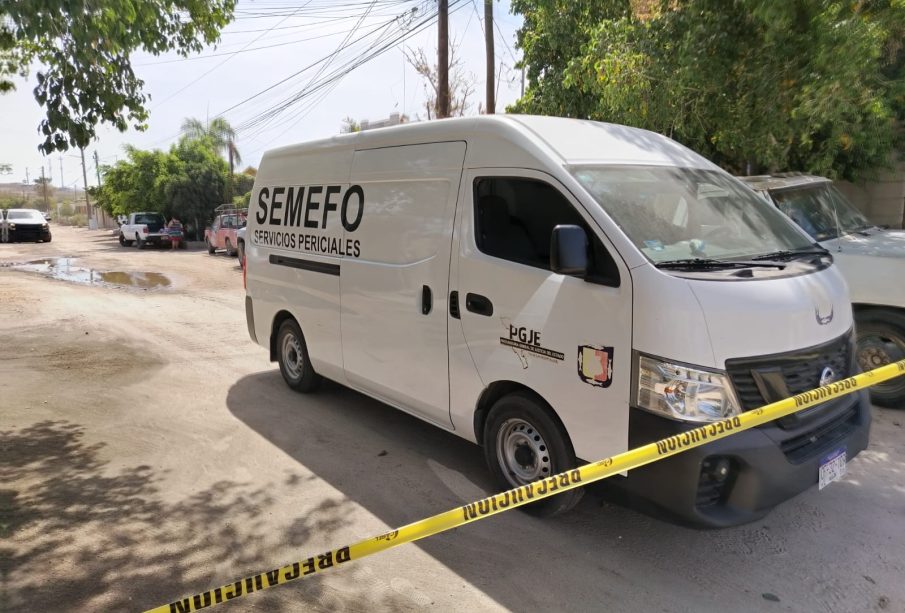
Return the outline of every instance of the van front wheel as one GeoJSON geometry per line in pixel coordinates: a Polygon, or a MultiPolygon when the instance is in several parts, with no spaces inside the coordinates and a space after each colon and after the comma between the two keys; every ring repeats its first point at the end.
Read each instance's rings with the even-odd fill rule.
{"type": "MultiPolygon", "coordinates": [[[[483,447],[488,467],[501,488],[510,489],[543,479],[575,467],[577,463],[572,445],[566,432],[545,406],[528,393],[516,392],[503,397],[494,404],[488,416],[483,438],[483,447]]],[[[582,488],[567,491],[552,497],[526,505],[523,509],[537,516],[548,517],[567,511],[575,506],[584,494],[582,488]]]]}
{"type": "Polygon", "coordinates": [[[290,318],[282,323],[277,334],[278,361],[282,375],[288,386],[294,390],[305,393],[315,391],[321,382],[321,378],[314,370],[310,362],[305,341],[298,324],[290,318]]]}

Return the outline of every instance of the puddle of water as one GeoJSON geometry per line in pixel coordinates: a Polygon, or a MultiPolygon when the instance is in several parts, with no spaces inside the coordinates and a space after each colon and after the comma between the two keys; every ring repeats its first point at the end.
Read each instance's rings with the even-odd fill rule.
{"type": "Polygon", "coordinates": [[[64,257],[35,260],[20,264],[11,264],[10,269],[41,274],[53,278],[83,284],[124,287],[146,289],[155,289],[171,287],[171,279],[160,273],[148,272],[100,271],[75,265],[75,258],[64,257]]]}

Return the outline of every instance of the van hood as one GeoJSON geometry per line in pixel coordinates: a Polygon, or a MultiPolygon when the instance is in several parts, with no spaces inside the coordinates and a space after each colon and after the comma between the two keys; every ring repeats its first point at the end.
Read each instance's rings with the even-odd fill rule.
{"type": "Polygon", "coordinates": [[[708,330],[716,364],[723,369],[727,359],[768,355],[803,349],[835,339],[847,333],[852,327],[852,313],[846,284],[835,265],[821,271],[791,277],[734,282],[718,282],[689,280],[690,287],[702,309],[708,330]]]}
{"type": "Polygon", "coordinates": [[[823,246],[835,254],[838,253],[879,257],[905,258],[905,230],[889,230],[877,228],[868,230],[863,233],[853,233],[834,239],[820,242],[823,246]]]}
{"type": "Polygon", "coordinates": [[[725,369],[726,360],[776,354],[799,350],[824,343],[846,334],[852,328],[852,313],[846,285],[836,264],[820,271],[792,276],[733,281],[684,277],[661,270],[649,264],[632,269],[633,313],[633,349],[641,353],[694,366],[725,369]]]}

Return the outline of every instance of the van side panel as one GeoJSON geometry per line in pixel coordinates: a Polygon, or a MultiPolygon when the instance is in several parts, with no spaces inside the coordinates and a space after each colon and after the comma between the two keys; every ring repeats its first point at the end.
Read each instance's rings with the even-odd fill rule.
{"type": "Polygon", "coordinates": [[[349,181],[362,187],[365,198],[365,212],[355,237],[360,243],[360,256],[344,258],[340,280],[342,291],[342,339],[346,378],[351,385],[443,427],[450,428],[449,409],[446,301],[453,222],[466,147],[464,142],[447,142],[356,151],[349,181]]]}
{"type": "Polygon", "coordinates": [[[351,149],[322,151],[314,148],[308,151],[265,156],[255,183],[249,207],[246,241],[248,269],[247,292],[253,299],[255,333],[259,344],[269,347],[274,319],[280,311],[288,311],[299,323],[305,337],[312,365],[319,374],[344,383],[340,323],[340,280],[335,273],[342,260],[344,229],[339,210],[323,207],[329,190],[331,203],[340,202],[350,188],[348,178],[353,153],[351,149]]]}

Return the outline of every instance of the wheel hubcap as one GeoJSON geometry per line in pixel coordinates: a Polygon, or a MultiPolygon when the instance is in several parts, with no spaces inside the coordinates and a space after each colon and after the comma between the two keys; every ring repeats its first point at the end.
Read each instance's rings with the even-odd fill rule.
{"type": "Polygon", "coordinates": [[[284,336],[281,350],[284,367],[291,378],[296,379],[300,378],[302,366],[302,353],[299,341],[294,334],[291,333],[284,336]]]}
{"type": "MultiPolygon", "coordinates": [[[[858,363],[862,370],[867,371],[901,360],[905,358],[905,339],[888,338],[880,335],[871,335],[859,339],[857,355],[858,363]]],[[[877,385],[878,388],[897,387],[903,383],[895,379],[877,385]]]]}
{"type": "Polygon", "coordinates": [[[498,461],[509,482],[514,486],[527,484],[552,474],[552,465],[547,444],[543,437],[531,423],[521,419],[514,418],[505,421],[498,432],[496,444],[498,461]]]}

